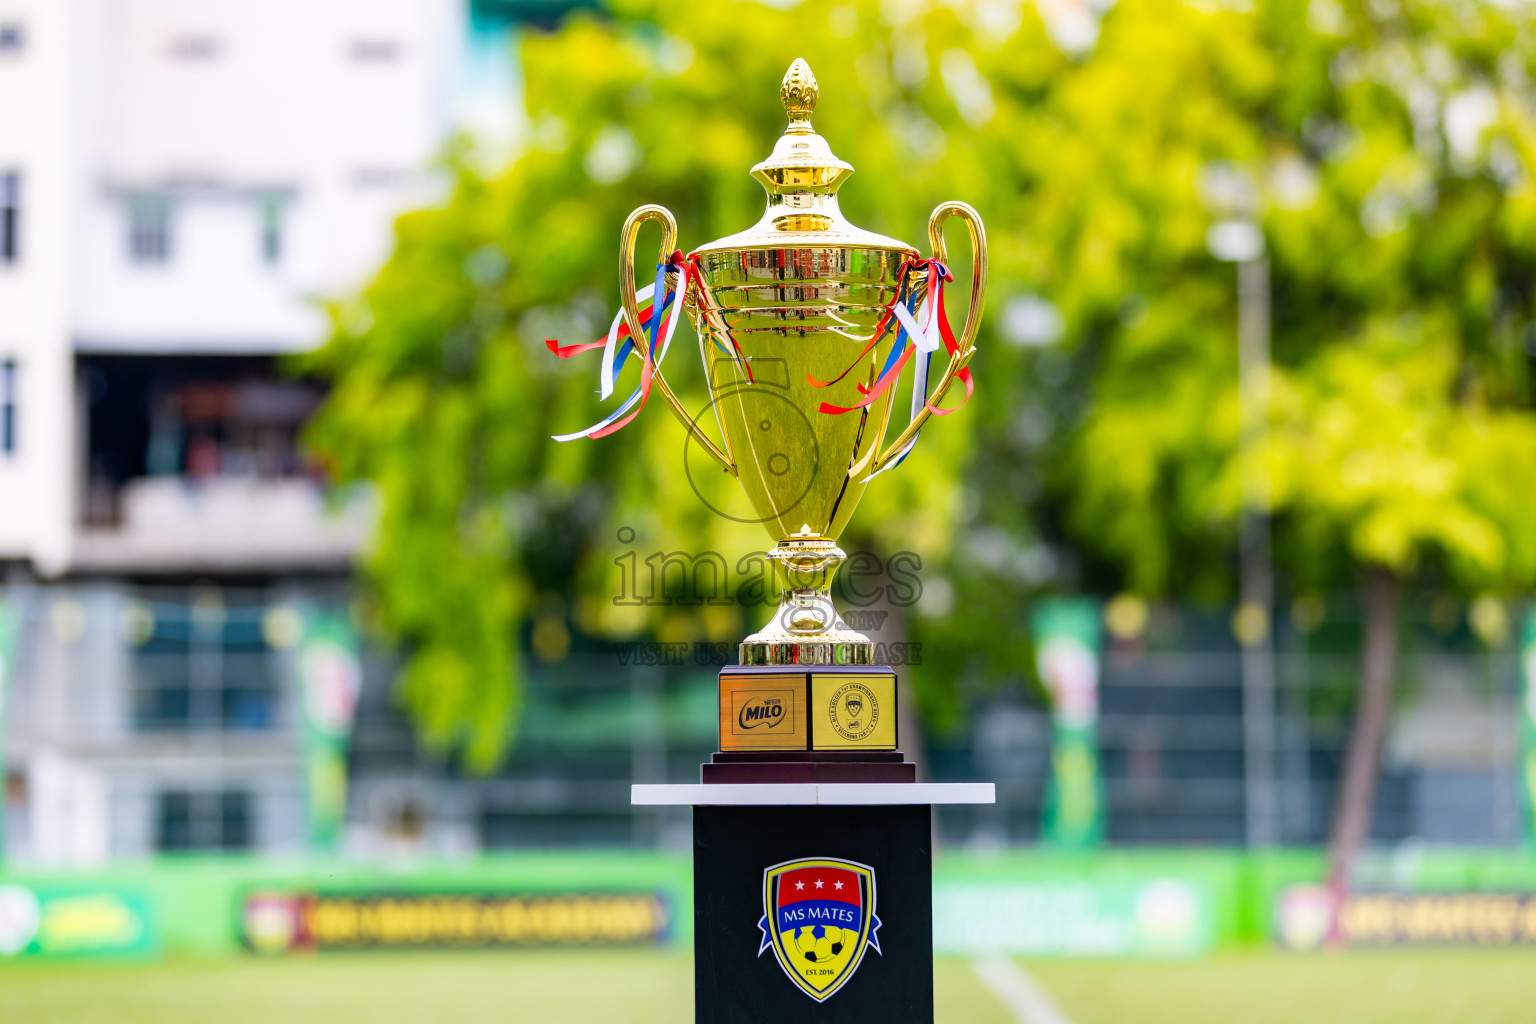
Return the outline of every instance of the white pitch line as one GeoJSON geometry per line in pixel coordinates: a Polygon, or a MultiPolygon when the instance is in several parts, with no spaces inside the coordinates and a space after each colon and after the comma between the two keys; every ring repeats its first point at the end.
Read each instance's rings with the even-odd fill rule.
{"type": "Polygon", "coordinates": [[[1003,1001],[1020,1024],[1071,1024],[1070,1020],[1058,1009],[1038,983],[1014,961],[1005,957],[998,956],[974,960],[972,964],[973,971],[984,984],[1003,1001]]]}

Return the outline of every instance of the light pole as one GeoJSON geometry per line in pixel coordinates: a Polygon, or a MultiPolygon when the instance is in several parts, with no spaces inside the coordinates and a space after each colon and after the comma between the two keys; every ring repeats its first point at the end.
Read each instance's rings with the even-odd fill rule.
{"type": "Polygon", "coordinates": [[[1212,226],[1207,235],[1208,249],[1216,259],[1236,264],[1238,308],[1239,451],[1242,495],[1240,519],[1240,602],[1233,619],[1233,631],[1241,646],[1246,836],[1249,846],[1273,846],[1279,841],[1279,806],[1276,777],[1276,668],[1271,617],[1274,601],[1267,477],[1254,455],[1266,432],[1270,377],[1270,292],[1269,263],[1262,233],[1255,220],[1254,186],[1248,174],[1230,165],[1212,165],[1206,169],[1203,192],[1210,207],[1225,218],[1212,226]]]}

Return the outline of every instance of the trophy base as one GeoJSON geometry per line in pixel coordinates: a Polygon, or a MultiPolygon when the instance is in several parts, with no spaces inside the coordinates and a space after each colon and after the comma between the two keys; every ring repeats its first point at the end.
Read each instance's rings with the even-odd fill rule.
{"type": "Polygon", "coordinates": [[[916,781],[916,765],[906,761],[901,751],[851,751],[847,752],[777,751],[773,752],[716,752],[709,763],[701,764],[701,783],[710,784],[851,783],[911,783],[916,781]]]}
{"type": "Polygon", "coordinates": [[[803,753],[896,751],[898,734],[897,678],[891,666],[812,665],[784,666],[739,666],[722,668],[719,677],[719,749],[723,752],[798,752],[803,753]]]}

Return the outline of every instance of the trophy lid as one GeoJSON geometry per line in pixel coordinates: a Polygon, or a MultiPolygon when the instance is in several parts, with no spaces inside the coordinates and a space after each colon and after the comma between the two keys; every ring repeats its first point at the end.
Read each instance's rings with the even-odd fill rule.
{"type": "Polygon", "coordinates": [[[768,158],[755,165],[751,172],[768,192],[768,208],[760,221],[748,230],[707,243],[695,250],[700,253],[787,246],[814,246],[895,250],[915,253],[916,249],[907,243],[856,227],[843,216],[838,206],[836,191],[854,172],[852,165],[836,157],[826,140],[812,129],[811,119],[818,97],[818,84],[806,60],[797,57],[786,73],[781,84],[781,99],[790,122],[768,158]]]}
{"type": "Polygon", "coordinates": [[[804,58],[796,58],[784,76],[781,86],[781,98],[790,122],[768,159],[755,165],[751,172],[772,195],[794,192],[833,193],[855,171],[851,165],[835,156],[826,140],[812,129],[811,118],[818,98],[818,83],[804,58]]]}

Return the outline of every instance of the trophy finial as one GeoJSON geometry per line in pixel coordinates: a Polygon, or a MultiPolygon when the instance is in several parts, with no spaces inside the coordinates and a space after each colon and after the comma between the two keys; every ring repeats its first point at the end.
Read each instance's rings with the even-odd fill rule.
{"type": "Polygon", "coordinates": [[[808,63],[802,58],[796,58],[786,72],[781,85],[781,99],[787,113],[792,121],[808,121],[816,105],[818,93],[817,81],[808,63]]]}
{"type": "Polygon", "coordinates": [[[854,171],[852,166],[837,158],[811,124],[811,116],[817,104],[818,83],[805,59],[796,58],[790,66],[781,83],[781,99],[790,121],[768,159],[754,166],[752,172],[772,196],[788,192],[834,194],[843,180],[854,171]]]}

